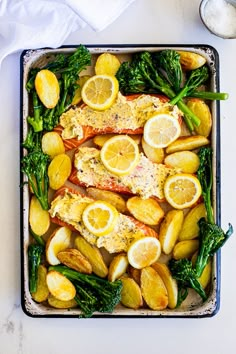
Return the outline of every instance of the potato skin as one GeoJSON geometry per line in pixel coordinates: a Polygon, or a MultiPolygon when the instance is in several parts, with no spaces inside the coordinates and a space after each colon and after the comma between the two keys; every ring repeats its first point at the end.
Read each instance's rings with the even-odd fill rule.
{"type": "Polygon", "coordinates": [[[123,277],[125,278],[121,278],[122,284],[121,299],[121,303],[126,307],[134,309],[137,309],[143,305],[143,300],[141,290],[139,286],[133,279],[128,277],[123,277]]]}
{"type": "Polygon", "coordinates": [[[199,135],[201,135],[207,137],[210,135],[212,127],[212,118],[209,106],[203,100],[196,98],[192,98],[187,100],[187,105],[192,111],[200,120],[201,122],[199,126],[194,128],[195,132],[199,135]]]}
{"type": "Polygon", "coordinates": [[[69,248],[62,251],[61,251],[57,254],[57,258],[61,261],[60,262],[73,269],[81,273],[90,274],[92,273],[92,266],[88,260],[79,250],[71,248],[69,248]]]}
{"type": "Polygon", "coordinates": [[[199,203],[201,204],[198,204],[192,209],[188,212],[184,218],[183,224],[180,232],[178,238],[179,242],[184,240],[197,238],[199,233],[199,229],[198,222],[202,217],[206,217],[206,209],[204,203],[199,203]]]}
{"type": "Polygon", "coordinates": [[[158,225],[163,218],[164,216],[164,212],[160,206],[157,201],[151,198],[145,199],[143,199],[137,196],[136,196],[129,198],[126,204],[129,211],[136,219],[148,225],[158,225]]]}
{"type": "Polygon", "coordinates": [[[51,159],[52,159],[57,155],[65,153],[65,149],[63,141],[60,135],[57,133],[53,131],[49,132],[48,132],[43,135],[41,145],[42,143],[42,150],[44,153],[49,155],[51,159]]]}
{"type": "Polygon", "coordinates": [[[171,253],[177,241],[182,226],[184,215],[182,210],[170,210],[165,216],[165,217],[161,224],[159,232],[159,240],[161,244],[163,253],[167,255],[171,253]]]}
{"type": "Polygon", "coordinates": [[[198,249],[199,245],[199,241],[196,239],[192,240],[186,240],[177,242],[173,250],[173,258],[177,260],[185,258],[191,258],[195,251],[198,249]]]}
{"type": "Polygon", "coordinates": [[[119,254],[113,258],[109,266],[108,275],[108,280],[111,282],[113,282],[119,278],[125,273],[127,269],[129,264],[128,262],[127,255],[124,253],[120,253],[122,254],[119,254]]]}
{"type": "Polygon", "coordinates": [[[49,70],[45,69],[39,71],[36,75],[35,80],[35,88],[38,95],[41,101],[44,105],[45,107],[50,108],[54,108],[57,104],[59,99],[60,91],[59,83],[57,78],[55,74],[49,70]]]}
{"type": "Polygon", "coordinates": [[[98,200],[102,200],[107,202],[114,206],[119,212],[124,213],[127,211],[126,204],[125,200],[117,193],[111,191],[101,190],[97,188],[91,187],[90,187],[86,189],[87,194],[92,198],[98,200]]]}
{"type": "Polygon", "coordinates": [[[197,53],[186,51],[181,51],[177,52],[180,54],[180,61],[181,65],[184,70],[194,70],[202,66],[206,63],[206,59],[201,55],[197,53]]]}
{"type": "Polygon", "coordinates": [[[56,156],[55,156],[49,165],[48,170],[49,183],[50,187],[54,190],[57,190],[63,186],[70,175],[71,173],[72,166],[71,161],[68,155],[64,154],[60,154],[56,156]]]}
{"type": "Polygon", "coordinates": [[[58,258],[57,259],[57,254],[61,251],[66,249],[69,248],[71,240],[71,235],[72,233],[70,229],[66,227],[59,227],[50,235],[46,243],[45,252],[46,250],[46,256],[47,262],[51,265],[58,265],[60,262],[58,258]]]}
{"type": "Polygon", "coordinates": [[[164,149],[162,148],[155,148],[147,144],[143,138],[142,139],[142,147],[145,154],[147,158],[151,161],[155,163],[162,163],[164,159],[164,149]]]}
{"type": "Polygon", "coordinates": [[[41,236],[45,234],[48,230],[50,226],[50,216],[48,211],[47,210],[43,210],[40,203],[36,197],[37,196],[33,195],[30,202],[29,213],[29,222],[31,229],[36,235],[41,236]]]}
{"type": "Polygon", "coordinates": [[[166,308],[168,304],[168,294],[166,288],[162,279],[158,273],[150,266],[149,267],[143,268],[141,271],[141,289],[142,295],[148,307],[154,310],[162,310],[166,308]]]}
{"type": "Polygon", "coordinates": [[[74,286],[70,280],[68,279],[62,274],[54,270],[52,270],[47,273],[46,280],[48,288],[50,292],[53,296],[59,300],[66,301],[72,300],[75,296],[76,294],[76,290],[74,286]]]}
{"type": "Polygon", "coordinates": [[[51,294],[50,293],[47,300],[49,305],[54,308],[61,309],[68,309],[77,307],[78,305],[75,299],[65,301],[61,300],[59,300],[56,298],[51,294]]]}
{"type": "Polygon", "coordinates": [[[105,278],[108,274],[108,268],[104,261],[104,260],[100,251],[97,247],[90,244],[81,236],[77,236],[75,240],[75,246],[88,260],[92,266],[92,269],[94,273],[102,278],[105,278]]]}
{"type": "Polygon", "coordinates": [[[38,268],[37,291],[33,293],[31,293],[31,295],[34,300],[39,303],[46,301],[49,295],[49,290],[46,281],[47,272],[47,268],[43,265],[40,264],[38,268]]]}
{"type": "Polygon", "coordinates": [[[183,136],[179,138],[169,145],[166,149],[166,153],[168,154],[180,151],[191,150],[197,149],[198,148],[202,146],[208,145],[210,142],[206,137],[199,135],[194,135],[190,136],[183,136]]]}
{"type": "Polygon", "coordinates": [[[195,173],[198,169],[200,162],[199,158],[197,154],[191,151],[180,151],[167,155],[165,158],[164,163],[168,166],[179,169],[184,173],[195,173]]]}

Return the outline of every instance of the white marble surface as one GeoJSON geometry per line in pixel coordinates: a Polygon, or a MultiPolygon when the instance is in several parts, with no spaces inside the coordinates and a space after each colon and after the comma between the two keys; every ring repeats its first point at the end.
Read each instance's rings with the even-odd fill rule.
{"type": "MultiPolygon", "coordinates": [[[[236,352],[236,307],[234,303],[236,296],[236,284],[234,275],[236,240],[234,235],[222,249],[222,262],[221,307],[219,313],[214,318],[204,319],[93,319],[88,320],[68,319],[35,319],[27,317],[21,309],[20,300],[21,293],[20,284],[19,171],[19,59],[20,53],[15,53],[4,60],[0,72],[0,115],[1,127],[0,131],[1,201],[0,221],[1,226],[0,265],[0,354],[45,354],[80,353],[93,354],[144,353],[183,354],[187,353],[232,354],[236,352]]],[[[138,0],[129,7],[125,13],[104,31],[97,33],[87,28],[70,36],[64,44],[114,44],[131,43],[140,44],[147,43],[176,44],[210,44],[218,50],[220,57],[221,90],[229,92],[230,96],[229,100],[221,104],[222,185],[222,226],[226,227],[229,221],[236,227],[235,206],[234,201],[236,197],[235,188],[236,175],[235,162],[236,141],[235,137],[236,125],[235,93],[236,75],[235,61],[236,51],[236,40],[224,40],[212,35],[203,26],[198,15],[199,0],[138,0]]]]}

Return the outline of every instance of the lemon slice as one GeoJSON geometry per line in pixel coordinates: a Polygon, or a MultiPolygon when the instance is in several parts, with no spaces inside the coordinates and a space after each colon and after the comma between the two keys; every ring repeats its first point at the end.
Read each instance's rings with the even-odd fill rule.
{"type": "Polygon", "coordinates": [[[126,135],[118,135],[113,137],[106,141],[101,150],[100,156],[102,162],[108,171],[120,176],[129,174],[137,165],[139,161],[139,151],[137,143],[133,139],[126,135]]]}
{"type": "Polygon", "coordinates": [[[193,175],[189,174],[179,173],[181,174],[176,174],[168,177],[165,182],[164,187],[164,194],[166,199],[171,206],[177,209],[182,209],[190,207],[195,204],[201,195],[202,191],[200,182],[199,182],[198,178],[193,175]]]}
{"type": "Polygon", "coordinates": [[[162,148],[166,147],[174,141],[180,136],[181,130],[180,124],[178,120],[171,115],[167,114],[157,114],[149,119],[145,124],[143,137],[145,142],[149,145],[155,148],[162,148]]]}
{"type": "Polygon", "coordinates": [[[144,238],[137,239],[131,244],[127,252],[127,254],[128,260],[130,265],[137,269],[141,269],[150,265],[157,261],[161,254],[161,247],[160,243],[158,239],[154,237],[142,237],[144,238]]]}
{"type": "Polygon", "coordinates": [[[82,86],[81,96],[84,102],[91,108],[97,110],[105,110],[109,108],[114,102],[117,96],[119,90],[119,86],[118,81],[115,76],[109,75],[94,75],[84,83],[83,88],[82,86]]]}
{"type": "Polygon", "coordinates": [[[82,219],[85,226],[90,232],[96,236],[103,236],[108,234],[113,231],[118,219],[119,214],[115,207],[108,203],[103,201],[95,201],[87,206],[84,210],[82,215],[82,219]]]}

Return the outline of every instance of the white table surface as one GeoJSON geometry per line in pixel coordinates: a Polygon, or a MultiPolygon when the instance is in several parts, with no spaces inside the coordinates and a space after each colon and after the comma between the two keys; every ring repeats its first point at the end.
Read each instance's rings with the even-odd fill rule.
{"type": "MultiPolygon", "coordinates": [[[[234,235],[224,247],[221,253],[222,260],[221,277],[221,306],[217,315],[211,318],[201,319],[91,319],[87,320],[69,319],[36,319],[28,317],[23,313],[20,303],[20,236],[19,221],[20,217],[19,192],[19,77],[19,61],[20,53],[10,55],[4,60],[0,72],[0,123],[0,152],[1,204],[0,223],[1,227],[0,240],[0,354],[68,354],[75,353],[98,354],[143,353],[154,354],[161,353],[165,354],[206,353],[211,354],[236,353],[236,302],[235,260],[236,240],[234,235]]],[[[221,142],[222,160],[221,164],[222,218],[222,227],[226,228],[229,221],[236,227],[235,207],[234,200],[236,196],[235,189],[236,174],[235,163],[236,140],[235,136],[236,126],[235,92],[236,78],[236,40],[223,40],[209,33],[201,23],[198,12],[200,0],[137,0],[112,24],[102,32],[96,33],[88,28],[73,34],[66,40],[65,44],[160,44],[206,44],[214,46],[220,54],[220,64],[221,90],[230,94],[229,99],[221,103],[221,142]]]]}

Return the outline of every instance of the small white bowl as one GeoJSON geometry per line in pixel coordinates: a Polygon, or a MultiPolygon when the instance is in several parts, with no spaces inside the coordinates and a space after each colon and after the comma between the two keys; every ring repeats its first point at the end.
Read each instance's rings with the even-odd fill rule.
{"type": "Polygon", "coordinates": [[[211,33],[219,37],[226,39],[236,39],[236,0],[202,0],[199,7],[199,11],[200,17],[203,23],[208,29],[211,33]],[[232,33],[226,25],[230,25],[230,20],[234,28],[232,33]],[[216,15],[214,17],[214,10],[216,11],[216,15]],[[225,21],[229,21],[228,23],[225,21]]]}

